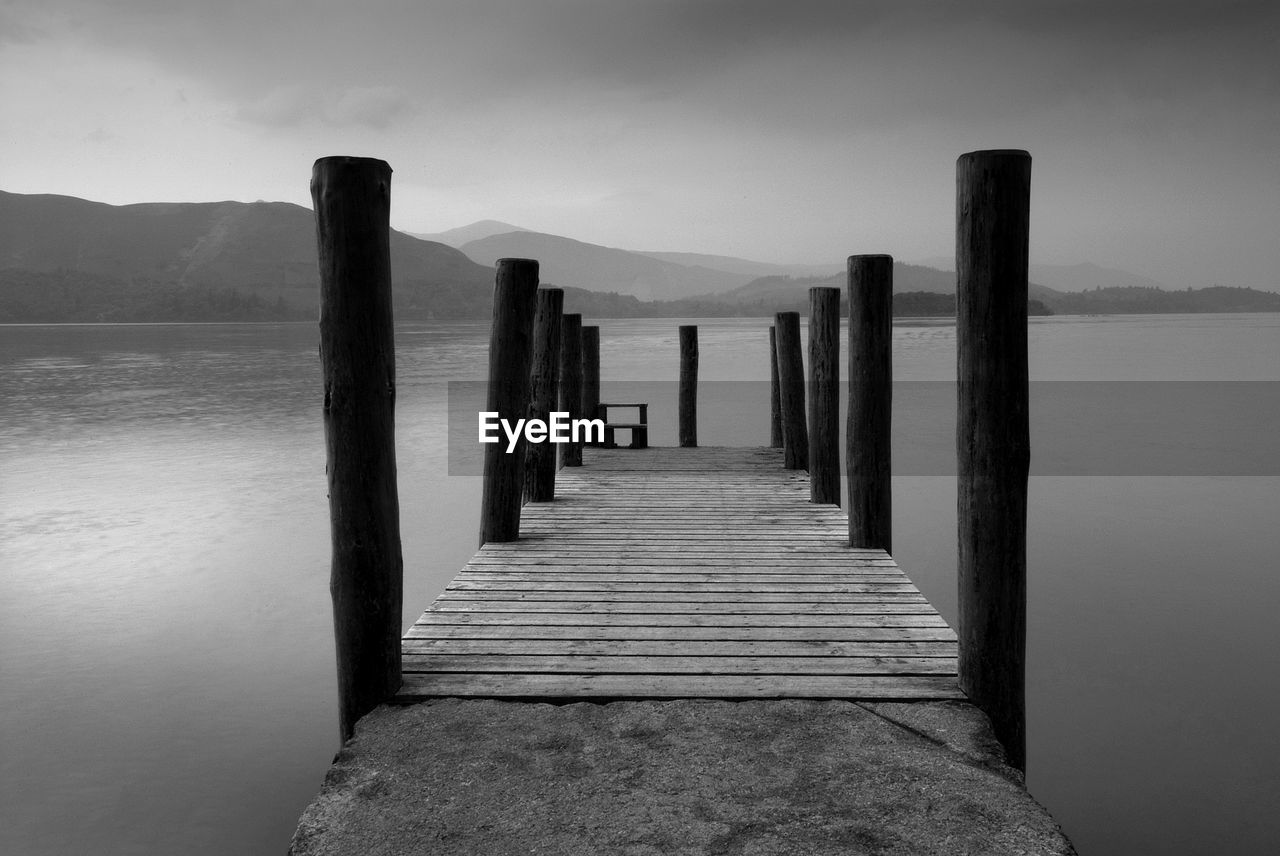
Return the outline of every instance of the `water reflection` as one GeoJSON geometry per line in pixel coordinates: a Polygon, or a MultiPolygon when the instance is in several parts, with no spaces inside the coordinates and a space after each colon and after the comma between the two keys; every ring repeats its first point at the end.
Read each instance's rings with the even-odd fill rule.
{"type": "MultiPolygon", "coordinates": [[[[329,556],[316,328],[302,325],[7,327],[0,334],[0,685],[5,688],[0,726],[0,803],[10,808],[0,841],[5,853],[283,853],[297,816],[318,787],[338,737],[327,581],[329,556]]],[[[1209,852],[1229,836],[1239,851],[1261,851],[1279,832],[1269,810],[1280,792],[1268,765],[1280,752],[1268,723],[1280,716],[1280,687],[1268,656],[1280,640],[1269,613],[1280,598],[1272,511],[1280,502],[1280,478],[1038,478],[1031,487],[1030,785],[1087,853],[1209,852]]],[[[481,324],[435,324],[397,329],[397,440],[406,577],[405,622],[410,622],[471,554],[478,525],[479,479],[446,477],[446,383],[484,378],[488,328],[481,324]]],[[[1032,377],[1041,380],[1280,380],[1280,317],[1217,318],[1039,319],[1031,325],[1032,377]]],[[[897,558],[949,620],[954,620],[954,481],[946,477],[900,476],[894,481],[897,558]]],[[[601,322],[605,396],[611,383],[672,380],[678,368],[677,319],[601,322]]],[[[764,318],[699,322],[704,381],[762,381],[769,370],[764,318]]],[[[937,322],[895,326],[895,376],[902,381],[953,381],[954,328],[937,322]]],[[[744,445],[767,440],[767,420],[726,404],[701,408],[703,442],[744,445]]],[[[674,413],[654,409],[655,434],[674,433],[674,413]]],[[[897,415],[899,430],[934,436],[897,415]]]]}

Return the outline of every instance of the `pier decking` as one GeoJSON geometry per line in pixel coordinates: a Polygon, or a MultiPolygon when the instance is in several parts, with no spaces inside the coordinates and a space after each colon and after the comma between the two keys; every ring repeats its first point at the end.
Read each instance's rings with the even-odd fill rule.
{"type": "Polygon", "coordinates": [[[403,684],[395,700],[402,703],[447,696],[534,700],[704,698],[810,698],[876,700],[962,699],[956,676],[957,636],[885,551],[849,549],[846,514],[837,506],[810,503],[808,473],[783,468],[782,449],[662,448],[627,450],[589,449],[584,453],[585,466],[558,472],[555,501],[524,506],[519,542],[485,544],[403,638],[403,684]]]}

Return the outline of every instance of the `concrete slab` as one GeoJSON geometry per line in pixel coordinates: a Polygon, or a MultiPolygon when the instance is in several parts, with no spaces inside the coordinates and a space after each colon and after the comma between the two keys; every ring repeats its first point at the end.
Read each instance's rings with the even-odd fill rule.
{"type": "Polygon", "coordinates": [[[1018,773],[1006,766],[984,715],[965,702],[867,703],[786,700],[735,702],[703,700],[562,705],[445,699],[411,706],[379,708],[360,722],[355,736],[338,755],[320,794],[303,816],[290,849],[295,856],[411,854],[621,854],[633,856],[664,854],[1071,854],[1075,852],[1047,812],[1026,793],[1018,773]]]}

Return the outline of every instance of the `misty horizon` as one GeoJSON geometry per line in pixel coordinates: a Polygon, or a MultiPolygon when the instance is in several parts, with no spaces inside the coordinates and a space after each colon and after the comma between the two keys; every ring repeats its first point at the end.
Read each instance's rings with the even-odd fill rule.
{"type": "Polygon", "coordinates": [[[0,188],[23,193],[60,193],[117,204],[155,200],[274,199],[308,205],[308,169],[315,158],[337,153],[381,157],[394,167],[392,226],[430,234],[488,217],[604,246],[715,254],[787,264],[873,251],[912,261],[947,255],[953,241],[955,158],[975,148],[1024,148],[1033,154],[1031,256],[1043,265],[1085,262],[1145,275],[1174,289],[1212,284],[1274,288],[1280,265],[1280,176],[1274,168],[1274,141],[1280,131],[1280,69],[1273,59],[1280,8],[1263,2],[913,4],[724,2],[603,4],[574,1],[334,5],[320,14],[293,0],[263,8],[182,1],[164,7],[69,0],[55,8],[22,0],[0,12],[0,75],[13,133],[0,148],[0,188]]]}

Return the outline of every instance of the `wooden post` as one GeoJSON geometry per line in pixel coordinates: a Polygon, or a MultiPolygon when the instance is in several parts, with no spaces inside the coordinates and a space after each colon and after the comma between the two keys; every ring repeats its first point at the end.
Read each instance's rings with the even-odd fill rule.
{"type": "MultiPolygon", "coordinates": [[[[581,410],[582,394],[582,365],[581,354],[582,334],[581,313],[563,314],[561,332],[559,410],[570,414],[569,419],[582,418],[581,410]]],[[[560,466],[582,466],[582,443],[558,443],[560,466]]]]}
{"type": "Polygon", "coordinates": [[[883,549],[891,554],[892,518],[891,513],[892,293],[893,258],[887,255],[856,255],[848,257],[849,325],[849,406],[846,430],[846,461],[849,503],[848,529],[851,547],[883,549]]]}
{"type": "Polygon", "coordinates": [[[593,419],[599,417],[600,391],[600,327],[592,325],[582,327],[581,355],[582,369],[582,399],[581,410],[583,417],[593,419]]]}
{"type": "Polygon", "coordinates": [[[776,328],[771,325],[769,329],[770,362],[771,378],[770,407],[770,448],[783,448],[783,435],[780,400],[779,379],[776,338],[776,328]]]}
{"type": "Polygon", "coordinates": [[[698,329],[696,325],[681,325],[679,329],[680,356],[678,426],[679,442],[681,447],[697,447],[697,391],[699,355],[698,346],[698,329]]]}
{"type": "Polygon", "coordinates": [[[957,309],[958,393],[959,677],[962,690],[991,717],[996,735],[1005,747],[1011,765],[1025,770],[1026,514],[1029,461],[1027,322],[1029,209],[1031,158],[1026,151],[980,151],[963,154],[957,162],[957,309]]]}
{"type": "MultiPolygon", "coordinates": [[[[538,290],[538,262],[533,260],[505,258],[497,261],[489,351],[488,389],[486,409],[513,424],[529,415],[531,382],[530,365],[533,354],[533,326],[538,290]]],[[[525,465],[525,444],[523,437],[510,453],[505,435],[501,435],[498,442],[485,444],[479,544],[518,540],[525,465]]]]}
{"type": "Polygon", "coordinates": [[[324,391],[323,406],[332,547],[331,588],[338,678],[340,732],[344,742],[351,737],[357,720],[399,690],[401,682],[401,620],[403,576],[394,439],[395,368],[389,241],[390,166],[379,159],[328,156],[315,162],[310,186],[316,221],[320,282],[320,351],[324,391]]]}
{"type": "Polygon", "coordinates": [[[802,470],[808,466],[808,443],[805,408],[805,382],[798,312],[780,312],[775,315],[776,339],[783,435],[784,468],[802,470]]]}
{"type": "MultiPolygon", "coordinates": [[[[546,420],[558,404],[559,371],[561,326],[564,292],[558,288],[539,288],[537,295],[534,340],[531,375],[531,418],[546,420]]],[[[549,502],[554,499],[557,464],[557,453],[555,443],[528,443],[524,489],[525,502],[549,502]]]]}
{"type": "Polygon", "coordinates": [[[840,289],[835,287],[813,287],[809,289],[810,303],[809,327],[808,456],[811,502],[839,505],[841,497],[839,441],[839,367],[840,289]]]}

